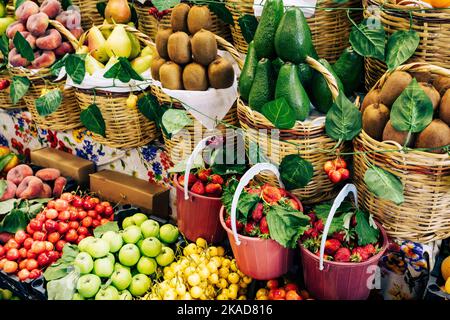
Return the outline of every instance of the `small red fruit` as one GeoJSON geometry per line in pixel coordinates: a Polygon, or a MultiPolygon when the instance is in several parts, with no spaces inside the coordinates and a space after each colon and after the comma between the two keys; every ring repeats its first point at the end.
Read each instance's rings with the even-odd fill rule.
{"type": "Polygon", "coordinates": [[[109,222],[109,219],[104,218],[100,220],[100,225],[103,225],[109,222]]]}
{"type": "Polygon", "coordinates": [[[231,222],[231,216],[228,216],[225,222],[226,226],[230,229],[232,229],[231,222]]]}
{"type": "Polygon", "coordinates": [[[40,231],[36,231],[33,235],[33,239],[37,241],[42,241],[46,240],[46,234],[44,232],[40,231]]]}
{"type": "Polygon", "coordinates": [[[6,259],[11,260],[9,261],[14,261],[18,260],[20,256],[19,251],[17,248],[11,248],[13,249],[9,249],[6,254],[6,259]]]}
{"type": "Polygon", "coordinates": [[[19,250],[19,254],[20,258],[25,259],[27,256],[27,252],[29,251],[25,248],[20,248],[19,250]]]}
{"type": "MultiPolygon", "coordinates": [[[[188,187],[191,187],[196,183],[197,179],[194,174],[190,173],[189,175],[188,182],[188,187]]],[[[185,175],[181,175],[178,179],[179,184],[184,187],[185,177],[185,175]]]]}
{"type": "Polygon", "coordinates": [[[299,203],[294,199],[290,198],[288,200],[288,204],[295,210],[299,211],[300,209],[299,203]]]}
{"type": "Polygon", "coordinates": [[[53,232],[49,234],[47,238],[48,241],[54,244],[56,244],[56,242],[60,239],[60,235],[59,232],[53,232]]]}
{"type": "Polygon", "coordinates": [[[34,218],[33,220],[32,218],[29,224],[32,229],[32,230],[37,231],[38,231],[42,230],[43,222],[34,218]]]}
{"type": "Polygon", "coordinates": [[[58,216],[58,220],[60,221],[64,221],[64,222],[69,220],[71,215],[69,211],[65,210],[66,211],[61,211],[58,216]]]}
{"type": "Polygon", "coordinates": [[[57,211],[54,209],[48,209],[45,214],[46,218],[52,220],[56,219],[58,216],[58,211],[57,211]]]}
{"type": "Polygon", "coordinates": [[[280,190],[276,187],[267,184],[262,187],[262,197],[268,204],[273,205],[277,204],[278,202],[282,197],[280,190]]]}
{"type": "Polygon", "coordinates": [[[57,199],[55,202],[55,209],[60,212],[63,211],[67,210],[69,206],[69,203],[65,200],[61,199],[57,199]]]}
{"type": "Polygon", "coordinates": [[[344,181],[349,179],[350,178],[350,174],[349,170],[344,168],[340,168],[338,171],[341,175],[341,180],[344,181]]]}
{"type": "Polygon", "coordinates": [[[77,221],[70,221],[69,224],[68,223],[70,229],[74,229],[77,230],[79,227],[79,222],[77,221]]]}
{"type": "Polygon", "coordinates": [[[3,266],[3,271],[4,271],[9,274],[14,273],[18,270],[18,266],[17,262],[13,261],[6,261],[3,266]]]}
{"type": "Polygon", "coordinates": [[[48,251],[48,256],[50,260],[52,263],[57,261],[60,257],[60,255],[58,251],[50,251],[49,253],[48,251]]]}
{"type": "Polygon", "coordinates": [[[82,208],[83,206],[83,200],[78,196],[74,196],[74,198],[71,203],[72,205],[73,206],[77,208],[82,208]]]}
{"type": "Polygon", "coordinates": [[[351,253],[349,249],[345,247],[342,247],[338,249],[334,256],[335,261],[340,262],[349,262],[351,258],[351,253]]]}
{"type": "Polygon", "coordinates": [[[281,299],[285,299],[286,295],[286,293],[284,289],[280,288],[277,289],[276,288],[273,295],[275,300],[281,299]]]}
{"type": "Polygon", "coordinates": [[[29,271],[31,271],[37,268],[38,268],[38,263],[36,259],[29,259],[27,260],[26,269],[29,271]]]}
{"type": "Polygon", "coordinates": [[[21,244],[27,239],[27,235],[25,231],[23,230],[19,230],[15,233],[14,237],[15,241],[20,245],[21,244]]]}
{"type": "Polygon", "coordinates": [[[1,244],[0,246],[0,258],[4,256],[6,252],[6,248],[5,250],[4,248],[1,244]]]}
{"type": "Polygon", "coordinates": [[[64,200],[70,203],[71,202],[74,200],[74,195],[72,193],[66,192],[62,194],[60,198],[63,200],[64,200]]]}
{"type": "Polygon", "coordinates": [[[340,172],[339,171],[331,170],[328,175],[331,182],[335,184],[339,183],[342,179],[342,176],[340,172]]]}
{"type": "Polygon", "coordinates": [[[50,200],[47,204],[47,208],[50,209],[54,209],[55,207],[55,202],[54,200],[50,200]]]}
{"type": "Polygon", "coordinates": [[[41,213],[40,213],[36,215],[35,219],[42,222],[43,223],[45,222],[46,218],[45,214],[41,213]]]}
{"type": "Polygon", "coordinates": [[[81,225],[86,228],[90,227],[92,225],[93,219],[92,217],[88,216],[89,217],[85,217],[81,222],[81,225]]]}
{"type": "Polygon", "coordinates": [[[40,267],[44,267],[48,266],[51,262],[47,254],[47,253],[44,252],[39,255],[37,260],[40,267]]]}
{"type": "Polygon", "coordinates": [[[104,215],[108,217],[109,216],[113,215],[114,211],[113,207],[111,206],[106,206],[104,211],[104,215]]]}
{"type": "Polygon", "coordinates": [[[80,221],[84,219],[87,215],[87,212],[85,210],[82,210],[78,211],[78,218],[80,221]]]}
{"type": "Polygon", "coordinates": [[[14,238],[9,239],[6,243],[5,246],[5,247],[8,251],[10,249],[17,248],[15,249],[19,248],[19,244],[17,242],[14,238]]]}
{"type": "Polygon", "coordinates": [[[245,231],[247,235],[252,235],[254,234],[256,225],[253,223],[248,222],[245,226],[245,231]]]}
{"type": "Polygon", "coordinates": [[[35,259],[37,256],[38,255],[31,250],[28,250],[27,255],[27,259],[35,259]]]}
{"type": "Polygon", "coordinates": [[[101,224],[100,220],[96,219],[92,221],[92,227],[95,228],[99,226],[100,224],[101,226],[101,224]]]}
{"type": "Polygon", "coordinates": [[[346,161],[342,158],[339,157],[337,158],[333,161],[334,167],[335,165],[336,170],[338,170],[342,168],[346,168],[347,166],[347,165],[346,161]]]}
{"type": "Polygon", "coordinates": [[[24,280],[28,279],[30,273],[26,268],[25,270],[24,268],[20,270],[17,275],[20,281],[26,281],[24,280]]]}
{"type": "Polygon", "coordinates": [[[79,220],[78,213],[79,212],[75,209],[72,210],[68,212],[70,212],[70,216],[69,220],[71,221],[75,221],[79,220]]]}
{"type": "Polygon", "coordinates": [[[296,291],[294,292],[298,291],[298,286],[294,283],[288,283],[290,284],[286,284],[284,287],[285,291],[287,292],[292,291],[296,291]]]}
{"type": "Polygon", "coordinates": [[[103,206],[103,207],[107,207],[111,206],[110,202],[106,201],[104,201],[99,204],[103,206]]]}
{"type": "Polygon", "coordinates": [[[211,175],[212,171],[211,169],[203,169],[199,171],[197,175],[200,180],[204,182],[208,182],[208,177],[211,175]]]}
{"type": "Polygon", "coordinates": [[[325,253],[328,255],[334,255],[339,248],[341,247],[341,243],[336,239],[327,239],[325,243],[325,253]]]}
{"type": "Polygon", "coordinates": [[[65,240],[72,243],[76,241],[78,237],[78,234],[76,230],[72,229],[70,229],[65,236],[65,240]]]}
{"type": "Polygon", "coordinates": [[[61,235],[66,233],[69,229],[69,227],[68,223],[64,222],[59,222],[58,225],[58,229],[57,229],[58,231],[61,235]]]}
{"type": "Polygon", "coordinates": [[[319,233],[323,231],[324,227],[322,219],[317,220],[314,224],[314,229],[319,233]]]}
{"type": "Polygon", "coordinates": [[[42,274],[42,271],[38,269],[35,269],[31,271],[29,277],[31,279],[35,279],[39,278],[42,274]]]}
{"type": "Polygon", "coordinates": [[[222,185],[224,183],[224,179],[219,175],[218,174],[214,174],[209,177],[209,181],[214,184],[217,184],[222,185]]]}
{"type": "Polygon", "coordinates": [[[55,232],[56,231],[58,227],[58,223],[55,221],[50,219],[46,221],[44,225],[45,226],[45,230],[49,233],[55,232]]]}
{"type": "Polygon", "coordinates": [[[10,81],[6,79],[2,79],[1,81],[0,79],[0,90],[4,90],[8,88],[10,85],[10,81]]]}
{"type": "Polygon", "coordinates": [[[25,259],[19,262],[19,270],[26,269],[26,264],[27,266],[28,259],[25,259]]]}
{"type": "Polygon", "coordinates": [[[216,183],[210,183],[206,185],[205,190],[206,194],[211,195],[219,196],[222,192],[222,188],[220,184],[216,183]]]}
{"type": "Polygon", "coordinates": [[[89,200],[91,199],[85,198],[85,200],[83,202],[83,208],[86,210],[92,210],[94,209],[96,204],[94,204],[94,203],[89,200]]]}
{"type": "Polygon", "coordinates": [[[205,188],[202,182],[200,181],[198,181],[194,183],[191,189],[191,192],[197,194],[201,195],[205,194],[205,188]]]}
{"type": "Polygon", "coordinates": [[[333,162],[331,160],[326,162],[325,163],[323,167],[324,170],[328,175],[330,171],[335,170],[335,166],[333,162]]]}
{"type": "Polygon", "coordinates": [[[26,248],[28,250],[30,249],[34,241],[32,238],[29,238],[25,239],[25,240],[23,244],[24,248],[26,248]]]}
{"type": "Polygon", "coordinates": [[[62,240],[59,240],[56,244],[55,246],[57,251],[62,252],[64,245],[65,247],[66,241],[62,240]]]}
{"type": "Polygon", "coordinates": [[[302,297],[294,290],[289,290],[291,291],[287,291],[286,294],[285,299],[288,300],[302,300],[302,297]]]}
{"type": "Polygon", "coordinates": [[[87,235],[79,235],[76,241],[76,242],[78,245],[81,241],[82,240],[87,237],[85,236],[87,235]]]}
{"type": "Polygon", "coordinates": [[[269,234],[269,229],[266,217],[264,217],[260,220],[259,227],[262,234],[269,234]]]}
{"type": "Polygon", "coordinates": [[[91,217],[92,219],[96,219],[97,217],[98,216],[96,211],[94,210],[91,210],[87,211],[87,216],[91,217]]]}
{"type": "Polygon", "coordinates": [[[268,287],[266,288],[273,289],[277,289],[279,285],[278,280],[274,279],[270,280],[268,280],[266,286],[268,287]]]}
{"type": "Polygon", "coordinates": [[[34,231],[35,232],[31,227],[29,223],[26,228],[26,230],[29,235],[33,235],[34,231]]]}
{"type": "Polygon", "coordinates": [[[46,241],[45,244],[46,251],[49,252],[53,250],[54,250],[54,246],[53,243],[52,243],[48,241],[46,241]]]}
{"type": "Polygon", "coordinates": [[[46,248],[45,243],[44,241],[35,241],[32,246],[30,250],[34,253],[38,255],[44,252],[45,252],[46,248]]]}
{"type": "Polygon", "coordinates": [[[259,222],[263,216],[263,212],[264,206],[263,204],[259,202],[256,206],[252,213],[252,218],[255,222],[259,222]]]}
{"type": "Polygon", "coordinates": [[[105,209],[105,207],[100,204],[99,204],[95,206],[95,211],[98,212],[96,213],[100,215],[104,213],[105,209]]]}

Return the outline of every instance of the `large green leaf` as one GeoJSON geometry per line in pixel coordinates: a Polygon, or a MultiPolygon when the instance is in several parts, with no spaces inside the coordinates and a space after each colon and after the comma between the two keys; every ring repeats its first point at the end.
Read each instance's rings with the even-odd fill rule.
{"type": "Polygon", "coordinates": [[[34,55],[33,50],[28,42],[22,35],[20,32],[16,32],[14,37],[13,40],[14,46],[19,54],[30,62],[34,61],[34,55]]]}
{"type": "Polygon", "coordinates": [[[223,189],[221,200],[226,210],[229,215],[231,212],[231,204],[239,182],[235,177],[232,177],[228,182],[223,189]]]}
{"type": "Polygon", "coordinates": [[[245,192],[243,192],[240,197],[238,202],[238,206],[237,208],[240,214],[238,218],[240,221],[241,217],[244,221],[247,221],[247,217],[250,212],[255,206],[259,201],[260,199],[259,195],[245,192]]]}
{"type": "Polygon", "coordinates": [[[263,105],[261,112],[267,119],[273,123],[276,128],[281,129],[290,129],[294,127],[296,119],[296,114],[292,107],[289,104],[284,97],[273,101],[271,101],[263,105]]]}
{"type": "Polygon", "coordinates": [[[0,197],[1,199],[4,194],[7,188],[7,184],[8,185],[6,180],[2,179],[0,181],[0,197]]]}
{"type": "Polygon", "coordinates": [[[325,121],[326,132],[328,136],[335,140],[349,141],[359,134],[362,128],[362,117],[361,113],[355,105],[349,101],[345,94],[341,91],[326,116],[326,123],[325,121]]]}
{"type": "Polygon", "coordinates": [[[35,104],[37,111],[38,112],[40,116],[47,116],[51,114],[57,110],[61,104],[63,97],[62,92],[58,89],[53,89],[48,92],[44,95],[35,100],[35,104]]]}
{"type": "Polygon", "coordinates": [[[159,10],[157,11],[163,11],[169,9],[173,7],[181,2],[180,0],[152,0],[152,4],[159,10]]]}
{"type": "Polygon", "coordinates": [[[374,244],[378,241],[379,235],[379,230],[370,224],[370,215],[360,210],[356,210],[356,225],[355,230],[358,236],[358,243],[360,246],[364,246],[368,244],[374,244]]]}
{"type": "Polygon", "coordinates": [[[86,55],[84,54],[71,54],[69,55],[68,55],[65,61],[65,68],[67,73],[76,84],[80,84],[83,82],[86,72],[85,65],[85,61],[86,55]]]}
{"type": "Polygon", "coordinates": [[[350,34],[349,41],[355,51],[362,56],[376,58],[380,60],[384,61],[385,51],[385,32],[381,22],[378,18],[370,17],[370,19],[365,19],[358,25],[354,25],[350,34]]]}
{"type": "Polygon", "coordinates": [[[233,17],[231,13],[225,5],[225,3],[219,2],[209,2],[208,6],[211,12],[215,13],[217,17],[223,21],[224,23],[232,25],[234,22],[233,17]]]}
{"type": "Polygon", "coordinates": [[[391,110],[390,118],[392,125],[396,130],[417,133],[422,131],[430,124],[433,119],[433,106],[430,99],[419,85],[415,77],[408,86],[393,103],[391,110]]]}
{"type": "Polygon", "coordinates": [[[145,117],[151,121],[158,122],[160,118],[159,110],[161,109],[157,100],[155,96],[144,94],[138,101],[137,105],[139,110],[145,117]]]}
{"type": "Polygon", "coordinates": [[[27,93],[31,83],[30,82],[26,77],[13,76],[10,89],[10,96],[11,100],[14,105],[27,93]]]}
{"type": "Polygon", "coordinates": [[[16,9],[27,0],[17,0],[13,3],[15,4],[15,9],[16,9]]]}
{"type": "Polygon", "coordinates": [[[119,57],[118,62],[113,65],[104,75],[105,78],[117,79],[124,83],[128,83],[131,79],[142,81],[143,79],[132,67],[128,59],[127,59],[123,57],[119,57]]]}
{"type": "Polygon", "coordinates": [[[119,227],[117,221],[111,221],[98,227],[94,229],[94,235],[96,238],[100,238],[103,234],[109,231],[119,232],[119,227]]]}
{"type": "Polygon", "coordinates": [[[106,125],[100,110],[96,104],[91,104],[90,106],[81,112],[80,116],[80,120],[83,125],[89,130],[104,137],[105,137],[106,125]]]}
{"type": "Polygon", "coordinates": [[[65,276],[61,278],[51,281],[47,283],[47,292],[48,300],[71,300],[72,297],[76,290],[78,280],[80,277],[80,271],[78,267],[72,267],[70,272],[65,276]]]}
{"type": "MultiPolygon", "coordinates": [[[[331,236],[335,232],[343,231],[345,228],[345,217],[347,212],[354,210],[353,206],[351,202],[343,202],[339,208],[336,211],[327,234],[331,236]]],[[[332,207],[332,205],[328,203],[324,203],[314,207],[314,211],[316,214],[317,218],[322,220],[325,225],[327,219],[332,207]]]]}
{"type": "Polygon", "coordinates": [[[301,188],[305,186],[310,182],[312,178],[314,173],[314,169],[311,163],[298,155],[292,154],[284,157],[279,167],[281,178],[287,190],[291,190],[301,188]]]}
{"type": "Polygon", "coordinates": [[[8,57],[9,51],[9,40],[6,35],[7,34],[3,34],[0,38],[0,51],[3,55],[4,57],[8,57]]]}
{"type": "Polygon", "coordinates": [[[70,54],[66,54],[62,59],[60,59],[57,61],[50,67],[50,71],[53,76],[58,77],[60,73],[61,70],[65,65],[66,60],[69,55],[70,54]]]}
{"type": "Polygon", "coordinates": [[[22,201],[18,199],[10,199],[8,200],[7,200],[0,202],[0,215],[4,215],[12,211],[18,202],[22,201]]]}
{"type": "Polygon", "coordinates": [[[10,213],[5,216],[1,224],[0,230],[3,232],[15,233],[19,230],[25,230],[29,221],[29,220],[26,213],[22,210],[18,209],[13,209],[10,213]]]}
{"type": "Polygon", "coordinates": [[[404,201],[404,196],[403,194],[404,190],[403,186],[401,182],[397,177],[390,173],[376,166],[371,166],[366,172],[364,176],[364,181],[370,191],[378,197],[384,199],[392,201],[398,205],[402,204],[404,201]]]}
{"type": "Polygon", "coordinates": [[[258,26],[258,21],[254,15],[251,15],[247,14],[242,16],[237,20],[241,29],[242,34],[247,43],[249,43],[253,40],[256,30],[258,26]]]}
{"type": "Polygon", "coordinates": [[[420,39],[419,35],[416,31],[412,30],[404,31],[406,30],[398,30],[391,35],[388,40],[386,48],[386,63],[390,70],[393,70],[406,61],[413,55],[419,45],[420,39]]]}
{"type": "Polygon", "coordinates": [[[167,132],[168,133],[173,135],[181,131],[184,127],[193,123],[191,118],[190,118],[185,110],[169,109],[164,114],[162,117],[162,124],[167,132]]]}

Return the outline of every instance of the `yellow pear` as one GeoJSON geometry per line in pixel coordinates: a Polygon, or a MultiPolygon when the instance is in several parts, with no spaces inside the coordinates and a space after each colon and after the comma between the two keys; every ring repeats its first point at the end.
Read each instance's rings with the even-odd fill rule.
{"type": "Polygon", "coordinates": [[[106,41],[105,48],[107,53],[109,57],[115,56],[120,57],[129,58],[132,51],[132,44],[130,39],[123,25],[116,25],[111,34],[106,41]]]}
{"type": "MultiPolygon", "coordinates": [[[[101,31],[101,32],[105,39],[109,39],[108,38],[112,32],[112,29],[108,28],[103,28],[101,31]]],[[[105,19],[103,23],[103,25],[107,25],[110,23],[105,19]]]]}
{"type": "Polygon", "coordinates": [[[89,53],[89,49],[88,46],[84,45],[83,45],[77,49],[76,52],[78,54],[87,54],[89,53]]]}
{"type": "Polygon", "coordinates": [[[155,56],[156,54],[156,48],[151,46],[147,46],[143,48],[141,52],[141,56],[155,56]]]}
{"type": "Polygon", "coordinates": [[[141,47],[140,42],[135,35],[131,33],[127,33],[129,38],[131,42],[131,52],[129,58],[129,59],[133,59],[137,57],[140,53],[141,51],[141,47]]]}
{"type": "Polygon", "coordinates": [[[88,37],[88,45],[89,53],[97,60],[103,63],[107,61],[109,57],[106,51],[106,41],[101,32],[99,28],[95,26],[94,26],[89,30],[88,37]]]}
{"type": "Polygon", "coordinates": [[[126,24],[126,23],[130,22],[131,18],[131,10],[127,0],[109,0],[106,6],[105,11],[105,16],[106,20],[110,23],[126,24]]]}
{"type": "Polygon", "coordinates": [[[91,75],[93,75],[96,71],[101,70],[103,70],[105,67],[102,63],[98,61],[90,55],[89,54],[86,56],[85,63],[85,67],[87,72],[91,75]]]}
{"type": "Polygon", "coordinates": [[[134,70],[139,74],[141,74],[149,69],[150,69],[153,60],[153,56],[146,55],[148,56],[142,56],[138,57],[131,62],[131,65],[134,70]]]}

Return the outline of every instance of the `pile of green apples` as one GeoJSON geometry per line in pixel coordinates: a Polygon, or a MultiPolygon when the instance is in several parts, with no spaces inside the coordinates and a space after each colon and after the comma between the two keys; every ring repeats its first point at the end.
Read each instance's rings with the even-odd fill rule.
{"type": "Polygon", "coordinates": [[[160,226],[157,221],[150,219],[143,213],[137,213],[132,216],[125,218],[122,224],[123,230],[118,232],[108,231],[102,234],[100,238],[88,237],[82,240],[78,245],[80,252],[76,257],[74,263],[80,270],[81,275],[76,286],[77,291],[71,299],[76,300],[94,299],[99,300],[130,300],[134,297],[140,297],[147,293],[151,286],[151,277],[155,276],[159,267],[164,267],[172,263],[175,257],[174,250],[168,246],[177,241],[179,234],[178,228],[170,223],[160,226]]]}
{"type": "Polygon", "coordinates": [[[13,292],[7,289],[0,289],[0,300],[20,300],[20,298],[14,295],[13,292]]]}

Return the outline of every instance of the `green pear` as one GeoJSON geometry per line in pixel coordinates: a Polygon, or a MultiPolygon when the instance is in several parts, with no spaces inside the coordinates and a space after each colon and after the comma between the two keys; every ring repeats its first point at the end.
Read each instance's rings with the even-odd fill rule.
{"type": "Polygon", "coordinates": [[[95,26],[94,26],[89,30],[88,37],[88,45],[89,53],[97,60],[103,63],[107,61],[109,57],[106,50],[107,46],[107,43],[101,32],[99,28],[95,26]]]}
{"type": "Polygon", "coordinates": [[[105,67],[102,63],[98,61],[90,55],[89,54],[86,56],[85,63],[85,67],[87,72],[91,75],[93,75],[96,71],[103,70],[105,67]]]}
{"type": "Polygon", "coordinates": [[[0,16],[1,18],[5,17],[7,13],[6,6],[4,2],[0,2],[0,16]]]}
{"type": "Polygon", "coordinates": [[[0,18],[0,36],[4,35],[9,25],[15,21],[15,19],[11,17],[2,17],[4,18],[0,18]]]}
{"type": "Polygon", "coordinates": [[[131,33],[127,33],[129,38],[131,42],[131,48],[132,46],[131,52],[129,58],[130,60],[136,58],[141,52],[141,48],[140,43],[136,36],[131,33]]]}
{"type": "Polygon", "coordinates": [[[132,68],[139,74],[141,74],[150,68],[152,63],[153,57],[151,56],[140,56],[133,60],[131,63],[132,68]]]}
{"type": "Polygon", "coordinates": [[[150,46],[147,46],[143,48],[141,52],[141,56],[155,56],[155,48],[150,46]]]}
{"type": "MultiPolygon", "coordinates": [[[[105,39],[109,39],[108,38],[111,34],[112,33],[112,29],[108,28],[103,28],[101,31],[101,32],[105,39]]],[[[107,20],[105,19],[103,23],[103,25],[107,25],[109,24],[107,20]]]]}
{"type": "Polygon", "coordinates": [[[115,56],[120,57],[128,58],[132,51],[132,44],[130,39],[123,25],[116,25],[111,34],[106,41],[105,49],[109,57],[115,56]]]}

